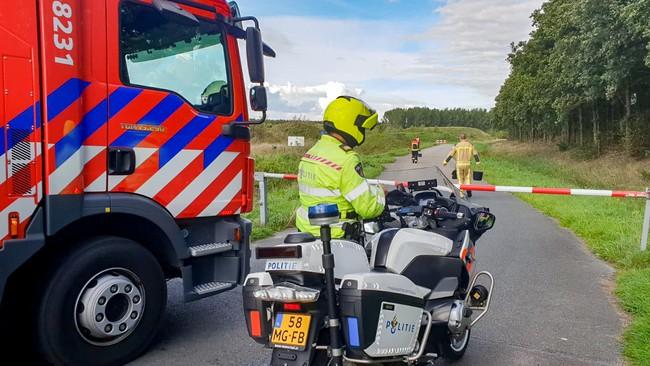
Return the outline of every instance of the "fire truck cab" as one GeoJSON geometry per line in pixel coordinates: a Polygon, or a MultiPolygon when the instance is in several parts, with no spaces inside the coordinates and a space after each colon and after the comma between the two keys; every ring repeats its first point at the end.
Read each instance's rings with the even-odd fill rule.
{"type": "Polygon", "coordinates": [[[251,223],[239,215],[252,210],[254,168],[250,153],[248,124],[263,122],[266,108],[263,55],[274,56],[273,51],[262,43],[257,19],[239,16],[238,5],[221,0],[31,0],[2,6],[0,17],[0,230],[0,343],[6,345],[24,335],[30,348],[55,365],[113,365],[126,363],[144,352],[155,336],[167,302],[167,279],[182,277],[185,301],[192,301],[235,288],[245,277],[249,269],[251,223]],[[261,120],[249,121],[245,83],[239,56],[238,39],[245,40],[250,82],[256,84],[250,90],[251,109],[264,113],[261,120]]]}

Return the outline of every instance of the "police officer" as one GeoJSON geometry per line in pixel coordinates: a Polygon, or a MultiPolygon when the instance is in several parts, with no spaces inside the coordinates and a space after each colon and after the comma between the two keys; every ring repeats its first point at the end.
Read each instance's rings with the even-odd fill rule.
{"type": "Polygon", "coordinates": [[[299,165],[298,183],[301,207],[297,210],[296,225],[300,231],[310,233],[316,236],[320,236],[320,227],[310,225],[307,214],[308,208],[319,204],[332,203],[337,204],[341,217],[340,223],[332,226],[332,238],[340,238],[346,236],[346,228],[352,226],[360,219],[368,219],[377,217],[384,211],[385,201],[384,191],[378,186],[370,185],[365,178],[360,158],[353,148],[364,143],[366,130],[374,128],[378,121],[378,114],[360,99],[347,96],[339,96],[327,106],[324,115],[324,128],[325,132],[314,146],[304,154],[299,165]]]}
{"type": "MultiPolygon", "coordinates": [[[[480,159],[478,153],[472,144],[467,140],[466,135],[463,133],[459,136],[460,142],[454,146],[443,163],[446,166],[449,161],[453,158],[456,162],[456,169],[458,181],[460,185],[471,184],[472,175],[471,168],[471,160],[473,155],[478,166],[480,163],[480,159]]],[[[461,195],[464,195],[464,191],[461,190],[461,195]]],[[[468,192],[468,196],[471,197],[471,192],[468,192]]]]}

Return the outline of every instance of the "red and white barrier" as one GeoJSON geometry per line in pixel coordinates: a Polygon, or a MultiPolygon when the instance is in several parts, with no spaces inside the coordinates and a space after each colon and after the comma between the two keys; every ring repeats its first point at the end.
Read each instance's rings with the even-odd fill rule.
{"type": "MultiPolygon", "coordinates": [[[[606,190],[587,189],[565,188],[555,188],[516,186],[501,186],[477,184],[469,185],[455,185],[462,190],[492,192],[526,193],[533,194],[560,195],[587,196],[613,197],[618,198],[650,198],[650,193],[646,192],[636,191],[606,190]]],[[[297,175],[293,174],[267,173],[257,173],[259,177],[289,180],[297,180],[297,175]]],[[[373,179],[366,180],[371,184],[400,187],[398,186],[406,186],[407,182],[401,181],[373,179]]]]}
{"type": "Polygon", "coordinates": [[[648,198],[648,193],[637,191],[601,190],[589,189],[559,188],[528,187],[518,186],[505,186],[483,185],[461,185],[458,187],[462,190],[476,191],[493,192],[529,193],[535,194],[558,195],[589,196],[614,197],[621,198],[648,198]]]}
{"type": "MultiPolygon", "coordinates": [[[[646,198],[646,203],[643,224],[643,229],[641,241],[641,251],[647,250],[648,234],[650,230],[650,190],[645,192],[637,191],[605,190],[566,188],[555,188],[512,186],[478,185],[471,184],[469,185],[455,185],[462,190],[469,191],[496,192],[523,193],[553,195],[590,196],[625,198],[646,198]]],[[[254,178],[259,182],[260,192],[260,223],[265,226],[267,219],[267,204],[265,182],[265,178],[269,178],[291,180],[297,180],[297,175],[293,174],[285,174],[257,172],[254,178]]],[[[383,185],[399,187],[400,186],[406,186],[408,182],[390,180],[368,179],[369,184],[383,185]]]]}
{"type": "Polygon", "coordinates": [[[288,174],[272,173],[258,172],[255,174],[260,174],[265,178],[271,178],[289,180],[297,180],[297,175],[293,174],[288,174]]]}
{"type": "MultiPolygon", "coordinates": [[[[288,180],[297,180],[297,175],[293,174],[269,173],[255,173],[261,176],[257,177],[258,182],[260,177],[266,178],[270,178],[288,180]]],[[[405,185],[407,182],[401,182],[389,180],[367,179],[370,184],[379,185],[394,186],[398,186],[405,185]]]]}

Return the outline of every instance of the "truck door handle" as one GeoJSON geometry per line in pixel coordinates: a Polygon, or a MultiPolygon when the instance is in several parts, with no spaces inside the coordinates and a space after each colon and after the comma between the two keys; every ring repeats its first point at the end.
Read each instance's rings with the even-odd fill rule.
{"type": "Polygon", "coordinates": [[[128,175],[133,173],[135,169],[135,153],[132,148],[116,147],[109,147],[108,156],[108,165],[109,175],[128,175]]]}

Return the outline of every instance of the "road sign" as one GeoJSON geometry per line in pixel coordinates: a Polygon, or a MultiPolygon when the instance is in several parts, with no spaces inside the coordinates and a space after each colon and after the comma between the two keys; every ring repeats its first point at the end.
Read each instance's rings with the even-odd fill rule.
{"type": "Polygon", "coordinates": [[[294,146],[303,147],[304,145],[304,136],[288,136],[288,146],[294,146]]]}

